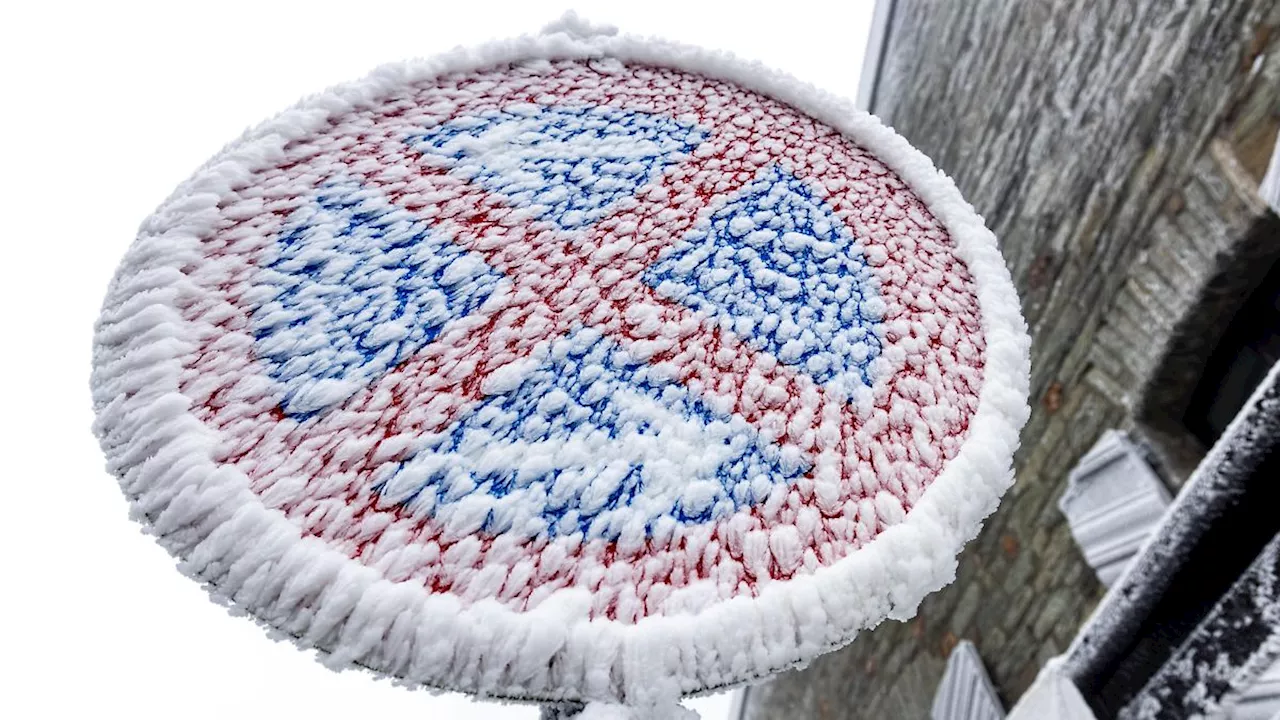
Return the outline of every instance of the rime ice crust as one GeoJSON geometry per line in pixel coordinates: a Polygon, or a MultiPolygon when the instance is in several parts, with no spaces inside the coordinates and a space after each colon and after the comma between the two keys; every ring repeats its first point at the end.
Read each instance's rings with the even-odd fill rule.
{"type": "MultiPolygon", "coordinates": [[[[215,596],[319,651],[335,668],[358,664],[413,684],[529,699],[599,699],[641,704],[734,684],[805,662],[886,617],[909,617],[922,598],[954,577],[955,556],[1012,481],[1009,464],[1025,419],[1029,345],[1013,288],[990,233],[946,178],[902,139],[865,114],[788,78],[722,55],[628,37],[575,38],[562,33],[495,44],[377,71],[367,79],[312,98],[252,131],[209,163],[151,216],[114,279],[95,335],[95,428],[136,514],[215,596]],[[340,179],[314,140],[344,121],[399,103],[412,108],[411,88],[518,61],[534,73],[554,73],[551,63],[534,61],[587,59],[598,76],[625,75],[628,67],[648,65],[715,79],[784,103],[831,127],[874,156],[928,209],[970,276],[981,347],[976,407],[969,409],[961,441],[929,460],[929,444],[915,452],[938,469],[930,482],[875,493],[859,509],[878,520],[825,563],[809,541],[841,496],[822,484],[820,451],[805,461],[803,432],[792,443],[786,427],[746,422],[739,412],[679,434],[701,438],[695,430],[761,449],[754,462],[773,469],[767,480],[788,479],[800,469],[818,479],[807,488],[813,518],[801,508],[769,532],[742,532],[739,575],[776,581],[731,585],[701,578],[673,591],[603,601],[590,583],[568,583],[536,597],[537,571],[517,561],[486,577],[485,569],[502,565],[488,557],[480,570],[443,590],[405,568],[465,566],[478,551],[465,540],[481,530],[496,505],[460,508],[448,491],[428,509],[404,499],[419,488],[412,473],[423,451],[456,453],[463,445],[425,447],[418,433],[389,434],[374,452],[382,465],[398,465],[361,487],[388,490],[361,508],[403,515],[362,525],[322,520],[340,510],[303,497],[296,470],[275,472],[288,457],[263,458],[256,479],[243,459],[271,445],[284,423],[330,423],[346,402],[362,402],[365,410],[389,401],[364,388],[450,333],[463,332],[461,310],[509,299],[519,288],[500,273],[521,258],[480,237],[457,252],[458,267],[430,267],[435,282],[403,291],[405,311],[368,319],[356,331],[325,315],[324,304],[256,298],[255,272],[295,274],[311,261],[263,238],[285,236],[305,223],[298,213],[343,213],[401,201],[352,239],[329,227],[327,240],[342,250],[321,265],[334,285],[354,285],[348,276],[354,257],[400,252],[385,269],[414,268],[419,274],[440,255],[414,255],[414,248],[461,232],[446,221],[419,227],[392,212],[427,212],[415,188],[365,194],[341,183],[359,182],[377,174],[386,156],[342,162],[340,179]],[[327,205],[322,197],[306,207],[275,213],[269,192],[244,197],[245,186],[287,189],[281,163],[311,162],[318,175],[335,175],[327,205]],[[346,342],[320,351],[328,361],[290,366],[288,328],[345,326],[346,342]],[[439,530],[459,539],[450,549],[413,546],[406,528],[454,502],[439,530]],[[216,331],[237,301],[267,305],[241,334],[216,331]],[[367,534],[402,532],[398,555],[370,549],[367,534]],[[212,238],[231,255],[260,262],[206,263],[212,238]],[[527,590],[503,596],[506,580],[525,572],[527,590]],[[230,303],[209,289],[241,286],[247,292],[230,303]],[[237,434],[255,418],[276,413],[276,424],[237,434]],[[235,383],[209,383],[210,371],[239,374],[235,383]],[[326,528],[357,528],[354,537],[325,536],[326,528]],[[278,357],[275,367],[247,373],[249,364],[278,357]]],[[[702,279],[734,268],[706,261],[692,245],[666,252],[654,267],[672,271],[649,286],[655,308],[621,320],[637,331],[697,312],[709,329],[755,339],[748,352],[784,357],[791,389],[829,388],[833,402],[874,414],[873,386],[906,361],[906,350],[873,334],[843,340],[837,352],[796,335],[776,336],[737,328],[742,306],[716,296],[702,279]]],[[[545,193],[515,172],[477,162],[464,179],[484,190],[524,199],[513,216],[495,220],[547,232],[574,233],[634,210],[628,191],[694,159],[705,128],[697,117],[650,123],[644,157],[672,154],[648,173],[642,168],[612,174],[620,190],[606,198],[545,193]]],[[[637,523],[596,512],[575,532],[627,550],[675,531],[658,527],[678,516],[729,525],[745,507],[785,516],[786,496],[770,511],[768,500],[777,482],[756,485],[757,472],[680,495],[657,493],[637,535],[637,523]]],[[[701,402],[712,416],[734,400],[703,383],[696,398],[624,393],[617,418],[697,417],[691,406],[701,402]]],[[[527,360],[496,365],[476,397],[514,392],[553,361],[557,345],[548,338],[527,360]]],[[[470,147],[457,147],[457,136],[420,137],[443,164],[484,155],[486,132],[503,128],[479,126],[470,147]]],[[[727,217],[720,230],[696,207],[706,225],[666,243],[694,239],[744,247],[751,230],[727,217]]],[[[633,333],[630,356],[608,366],[634,391],[634,362],[647,363],[664,349],[633,333]]],[[[518,507],[501,520],[506,537],[554,536],[550,520],[521,515],[518,507]]],[[[341,487],[351,469],[342,464],[370,453],[357,442],[333,449],[325,476],[341,487]]],[[[881,245],[864,238],[864,248],[846,258],[851,273],[882,266],[881,245]]],[[[857,303],[872,325],[885,324],[875,286],[857,303]]],[[[808,231],[808,252],[829,256],[839,237],[808,231]]],[[[640,387],[672,385],[672,371],[655,362],[640,387]]],[[[521,113],[518,130],[545,110],[508,103],[494,113],[521,113]]],[[[798,252],[800,239],[758,238],[758,246],[798,252]]],[[[576,495],[581,509],[597,505],[586,488],[576,495]]],[[[602,339],[574,337],[584,354],[602,339]]],[[[551,541],[552,555],[562,563],[573,556],[551,541]]],[[[637,160],[594,152],[623,165],[637,160]]],[[[744,199],[725,192],[722,207],[744,199]]]]}

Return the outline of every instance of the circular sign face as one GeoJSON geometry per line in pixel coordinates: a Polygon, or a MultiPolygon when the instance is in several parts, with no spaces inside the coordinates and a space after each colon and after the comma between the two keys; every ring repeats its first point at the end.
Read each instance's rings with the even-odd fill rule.
{"type": "Polygon", "coordinates": [[[576,39],[560,33],[391,69],[309,100],[249,134],[199,171],[146,224],[113,283],[97,329],[94,382],[99,434],[112,468],[149,528],[212,593],[341,665],[357,664],[414,684],[526,699],[640,701],[745,682],[811,659],[886,617],[910,616],[923,596],[952,579],[956,555],[1011,481],[1010,460],[1026,412],[1027,340],[1009,277],[990,234],[943,175],[887,128],[797,83],[719,56],[623,38],[576,39]]]}

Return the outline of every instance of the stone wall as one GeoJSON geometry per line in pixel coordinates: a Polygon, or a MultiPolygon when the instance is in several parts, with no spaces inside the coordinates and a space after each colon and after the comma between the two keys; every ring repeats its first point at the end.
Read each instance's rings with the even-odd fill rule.
{"type": "Polygon", "coordinates": [[[1255,193],[1280,125],[1280,8],[1268,0],[1136,0],[1121,2],[1074,0],[897,0],[875,111],[949,173],[999,237],[1033,332],[1033,413],[1017,457],[1018,481],[981,534],[963,553],[955,584],[927,598],[910,623],[886,622],[844,649],[748,693],[745,718],[924,718],[947,658],[959,638],[974,640],[1006,705],[1020,697],[1044,661],[1063,651],[1103,591],[1078,552],[1056,503],[1071,467],[1105,429],[1122,426],[1150,443],[1164,477],[1175,487],[1203,449],[1187,445],[1179,410],[1233,303],[1280,253],[1280,229],[1255,193]]]}

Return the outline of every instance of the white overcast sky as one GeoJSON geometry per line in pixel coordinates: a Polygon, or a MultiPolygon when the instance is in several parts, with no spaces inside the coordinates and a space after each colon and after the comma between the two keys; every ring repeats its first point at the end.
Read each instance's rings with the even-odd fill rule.
{"type": "MultiPolygon", "coordinates": [[[[700,3],[693,0],[518,1],[280,2],[46,2],[4,3],[0,13],[0,207],[3,211],[0,365],[4,386],[0,433],[3,443],[0,604],[4,619],[0,718],[136,717],[141,718],[396,718],[534,720],[537,710],[413,692],[355,673],[334,674],[289,645],[270,642],[258,627],[211,604],[201,589],[174,570],[172,560],[127,519],[126,506],[90,433],[89,371],[91,330],[107,281],[141,221],[181,180],[245,128],[334,83],[358,78],[378,64],[537,30],[572,6],[584,17],[642,35],[658,35],[759,60],[849,98],[855,95],[872,12],[873,0],[700,3]]],[[[731,700],[722,695],[691,702],[706,720],[726,718],[731,700]]]]}

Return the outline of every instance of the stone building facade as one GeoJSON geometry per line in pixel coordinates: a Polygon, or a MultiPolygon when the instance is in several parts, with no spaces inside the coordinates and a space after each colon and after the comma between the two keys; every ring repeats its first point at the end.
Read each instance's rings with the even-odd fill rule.
{"type": "Polygon", "coordinates": [[[1214,353],[1249,294],[1276,279],[1267,275],[1280,256],[1280,222],[1257,193],[1280,130],[1280,4],[1270,0],[898,0],[891,5],[870,108],[950,174],[1000,238],[1032,331],[1032,414],[1015,461],[1018,481],[961,558],[956,582],[926,599],[909,623],[886,622],[837,652],[746,693],[742,718],[815,718],[819,720],[926,717],[950,652],[962,638],[974,643],[1006,708],[1021,696],[1046,660],[1063,652],[1104,592],[1074,540],[1057,503],[1073,467],[1105,431],[1118,427],[1145,449],[1163,481],[1174,493],[1213,440],[1201,428],[1214,353]]]}

